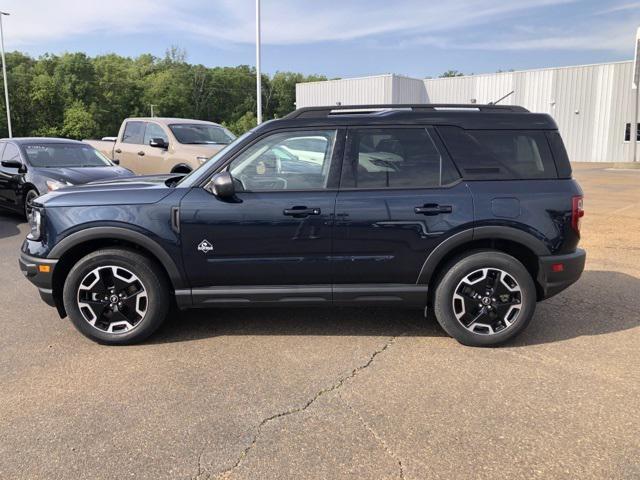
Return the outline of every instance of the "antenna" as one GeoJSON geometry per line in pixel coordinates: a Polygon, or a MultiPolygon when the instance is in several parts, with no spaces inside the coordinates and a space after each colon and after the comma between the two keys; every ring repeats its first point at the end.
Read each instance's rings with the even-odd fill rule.
{"type": "Polygon", "coordinates": [[[497,100],[493,102],[491,102],[487,105],[496,105],[510,96],[515,93],[515,90],[514,90],[510,92],[497,100]]]}

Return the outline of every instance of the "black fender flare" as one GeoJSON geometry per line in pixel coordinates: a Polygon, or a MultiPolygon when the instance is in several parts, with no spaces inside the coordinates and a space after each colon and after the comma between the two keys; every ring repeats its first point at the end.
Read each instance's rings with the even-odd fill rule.
{"type": "Polygon", "coordinates": [[[468,229],[458,232],[450,236],[443,241],[434,249],[430,253],[424,263],[419,274],[416,284],[428,284],[441,261],[456,248],[466,243],[469,243],[475,240],[490,239],[496,239],[509,240],[522,245],[532,251],[535,255],[540,256],[550,255],[549,248],[538,238],[532,234],[513,227],[503,226],[482,226],[468,229]]]}
{"type": "Polygon", "coordinates": [[[175,171],[178,169],[185,169],[189,172],[193,171],[193,167],[185,163],[179,163],[175,165],[174,165],[171,170],[171,173],[179,173],[175,171]]]}
{"type": "Polygon", "coordinates": [[[152,253],[166,270],[174,289],[183,288],[185,284],[184,278],[178,266],[172,257],[156,242],[152,239],[139,232],[120,227],[108,226],[92,227],[74,233],[66,237],[56,244],[46,257],[52,259],[59,259],[68,251],[74,247],[86,242],[93,240],[114,239],[127,241],[140,246],[152,253]]]}

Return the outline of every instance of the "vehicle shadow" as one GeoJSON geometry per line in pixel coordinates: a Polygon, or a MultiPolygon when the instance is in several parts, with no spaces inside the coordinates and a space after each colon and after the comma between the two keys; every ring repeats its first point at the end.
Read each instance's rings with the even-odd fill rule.
{"type": "Polygon", "coordinates": [[[7,238],[14,236],[20,233],[19,227],[17,226],[21,223],[24,223],[24,219],[22,219],[19,215],[15,214],[2,212],[0,215],[0,239],[7,238]]]}
{"type": "MultiPolygon", "coordinates": [[[[220,336],[289,335],[344,336],[387,336],[402,335],[418,337],[441,337],[446,335],[431,314],[426,320],[421,311],[398,308],[294,308],[220,309],[194,310],[173,313],[157,334],[148,341],[153,344],[190,341],[220,336]]],[[[634,306],[634,301],[640,294],[640,279],[623,273],[606,271],[586,271],[578,283],[558,296],[538,304],[536,315],[527,329],[518,337],[504,347],[517,347],[558,342],[584,336],[601,335],[640,327],[640,313],[634,306]]]]}

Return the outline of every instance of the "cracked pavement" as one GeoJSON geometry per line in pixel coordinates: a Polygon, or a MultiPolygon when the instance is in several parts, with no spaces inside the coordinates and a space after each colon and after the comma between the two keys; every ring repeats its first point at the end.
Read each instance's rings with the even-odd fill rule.
{"type": "Polygon", "coordinates": [[[361,479],[640,478],[640,310],[635,302],[640,298],[640,171],[611,171],[600,165],[584,165],[575,172],[586,193],[583,246],[588,250],[587,270],[579,283],[560,295],[541,304],[529,328],[514,342],[500,349],[465,348],[444,335],[433,319],[424,320],[418,311],[386,309],[321,309],[207,310],[183,313],[170,320],[153,339],[142,345],[120,348],[99,346],[86,339],[39,300],[35,289],[21,276],[15,257],[27,227],[15,216],[0,214],[0,386],[0,479],[96,479],[251,479],[258,478],[361,479]]]}

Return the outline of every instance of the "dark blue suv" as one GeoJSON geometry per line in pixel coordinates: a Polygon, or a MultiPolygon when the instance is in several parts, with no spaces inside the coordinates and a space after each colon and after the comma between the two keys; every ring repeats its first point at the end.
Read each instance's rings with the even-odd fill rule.
{"type": "Polygon", "coordinates": [[[243,135],[190,175],[138,177],[60,189],[37,199],[30,219],[31,231],[22,247],[20,262],[23,273],[38,287],[41,297],[87,336],[104,344],[125,344],[144,340],[160,326],[174,302],[179,308],[286,305],[380,305],[431,309],[446,332],[465,345],[484,346],[499,345],[522,331],[533,317],[536,302],[556,294],[577,280],[584,269],[585,252],[578,248],[583,193],[572,177],[570,164],[555,122],[548,115],[531,113],[520,107],[485,105],[385,105],[361,107],[317,107],[300,109],[281,119],[268,122],[243,135]]]}

